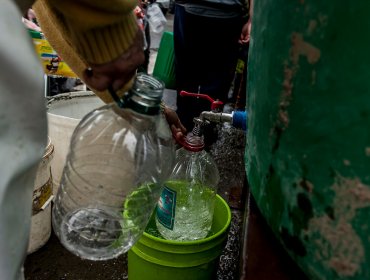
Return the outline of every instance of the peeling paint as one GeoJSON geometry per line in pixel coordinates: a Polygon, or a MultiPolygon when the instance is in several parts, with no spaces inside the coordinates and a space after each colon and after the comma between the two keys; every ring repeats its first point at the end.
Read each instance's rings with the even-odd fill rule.
{"type": "Polygon", "coordinates": [[[366,147],[365,150],[365,152],[366,156],[370,157],[370,147],[366,147]]]}
{"type": "Polygon", "coordinates": [[[311,80],[311,85],[315,85],[316,84],[316,80],[317,74],[315,70],[312,71],[311,80]]]}
{"type": "Polygon", "coordinates": [[[281,124],[282,124],[284,128],[288,127],[289,123],[289,116],[287,111],[285,111],[281,110],[279,113],[279,120],[281,124]]]}
{"type": "Polygon", "coordinates": [[[317,20],[310,20],[309,23],[307,30],[307,34],[310,35],[312,35],[314,31],[315,31],[318,26],[318,24],[317,20]]]}
{"type": "Polygon", "coordinates": [[[288,127],[289,123],[289,116],[287,110],[290,104],[291,100],[292,91],[293,87],[292,80],[296,72],[296,70],[288,67],[287,63],[285,63],[284,72],[284,80],[282,86],[283,86],[283,90],[281,94],[279,107],[280,107],[279,111],[278,116],[279,127],[283,130],[288,127]]]}
{"type": "Polygon", "coordinates": [[[370,206],[370,186],[364,185],[359,178],[346,178],[338,175],[334,183],[331,187],[335,194],[333,202],[333,207],[336,219],[332,219],[326,214],[321,216],[312,218],[309,223],[309,229],[303,233],[309,237],[310,241],[317,245],[315,256],[318,261],[323,262],[335,271],[339,276],[346,277],[354,276],[360,269],[365,257],[365,251],[361,239],[352,227],[351,223],[356,214],[356,210],[370,206]]]}
{"type": "Polygon", "coordinates": [[[350,166],[351,164],[351,162],[349,160],[345,159],[344,158],[343,163],[345,166],[350,166]]]}
{"type": "Polygon", "coordinates": [[[305,56],[307,59],[308,63],[313,64],[317,63],[320,58],[321,54],[320,50],[316,47],[309,43],[304,41],[302,34],[297,33],[293,33],[292,36],[292,46],[290,52],[291,59],[293,63],[294,64],[298,64],[299,58],[299,56],[305,56]]]}
{"type": "Polygon", "coordinates": [[[309,181],[305,179],[301,179],[298,184],[304,189],[310,193],[312,193],[313,189],[314,189],[314,185],[309,181]]]}
{"type": "MultiPolygon", "coordinates": [[[[292,45],[289,51],[289,61],[284,61],[284,79],[282,85],[282,90],[280,100],[277,125],[281,130],[285,130],[289,125],[289,119],[288,108],[290,104],[292,97],[292,91],[294,86],[292,81],[296,74],[299,68],[299,57],[303,56],[307,58],[308,63],[313,64],[317,63],[319,61],[321,54],[320,50],[311,44],[304,41],[302,34],[293,31],[291,38],[292,45]]],[[[313,70],[312,75],[312,84],[316,84],[316,72],[317,71],[313,70]]],[[[309,25],[308,29],[313,28],[309,25]]]]}
{"type": "Polygon", "coordinates": [[[358,209],[370,206],[370,187],[362,183],[359,178],[346,178],[341,176],[337,176],[337,181],[333,184],[332,188],[336,195],[334,201],[334,207],[338,208],[336,211],[342,216],[349,220],[355,217],[356,211],[358,209]]]}

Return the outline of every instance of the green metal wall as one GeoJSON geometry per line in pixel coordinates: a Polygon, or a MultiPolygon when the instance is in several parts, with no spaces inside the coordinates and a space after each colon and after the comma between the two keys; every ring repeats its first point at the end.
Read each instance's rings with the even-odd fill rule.
{"type": "Polygon", "coordinates": [[[313,279],[370,279],[370,1],[328,1],[287,0],[261,1],[255,0],[248,70],[249,126],[246,154],[246,168],[249,184],[259,207],[272,229],[301,268],[313,279]]]}

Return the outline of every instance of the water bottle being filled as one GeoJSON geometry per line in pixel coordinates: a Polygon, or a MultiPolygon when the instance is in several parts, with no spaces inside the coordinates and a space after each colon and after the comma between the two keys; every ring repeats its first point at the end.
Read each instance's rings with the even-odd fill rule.
{"type": "Polygon", "coordinates": [[[93,111],[84,117],[76,128],[71,139],[70,148],[63,173],[60,187],[56,196],[53,212],[53,228],[61,243],[71,252],[83,258],[94,260],[103,260],[113,258],[129,250],[142,234],[160,196],[164,179],[168,178],[173,166],[174,152],[174,145],[168,125],[160,112],[160,104],[164,87],[162,83],[150,76],[143,74],[138,74],[131,89],[120,102],[106,105],[93,111]]]}
{"type": "Polygon", "coordinates": [[[175,166],[169,179],[165,182],[165,186],[157,205],[156,212],[156,223],[158,230],[164,238],[171,240],[184,241],[190,241],[205,238],[209,233],[211,228],[219,178],[219,173],[216,164],[208,153],[204,149],[204,143],[201,127],[204,121],[194,118],[195,126],[192,132],[187,135],[183,143],[183,147],[176,152],[175,166]]]}

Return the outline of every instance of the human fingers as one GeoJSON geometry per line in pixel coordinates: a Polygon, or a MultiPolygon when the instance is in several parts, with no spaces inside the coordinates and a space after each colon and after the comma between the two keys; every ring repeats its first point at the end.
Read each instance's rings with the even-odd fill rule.
{"type": "Polygon", "coordinates": [[[184,136],[183,132],[180,130],[182,129],[180,129],[174,125],[171,125],[171,128],[172,134],[175,139],[176,140],[178,141],[182,139],[184,136]]]}
{"type": "Polygon", "coordinates": [[[241,36],[239,40],[239,43],[242,44],[247,44],[250,40],[250,36],[241,37],[243,36],[241,36]]]}
{"type": "Polygon", "coordinates": [[[179,128],[182,133],[185,134],[186,134],[187,130],[186,129],[182,124],[180,120],[178,119],[177,125],[176,123],[177,128],[179,128]]]}
{"type": "Polygon", "coordinates": [[[166,107],[164,109],[165,116],[168,123],[171,127],[173,126],[175,127],[184,134],[186,134],[186,129],[182,124],[176,112],[166,107]]]}
{"type": "Polygon", "coordinates": [[[90,67],[84,73],[84,79],[86,84],[90,87],[97,90],[101,91],[106,90],[110,85],[116,91],[122,88],[126,84],[130,81],[135,74],[138,67],[143,63],[145,59],[142,44],[142,32],[138,31],[133,44],[120,57],[113,61],[102,64],[90,64],[90,67]]]}
{"type": "Polygon", "coordinates": [[[86,84],[91,88],[100,91],[106,90],[111,84],[112,82],[112,78],[110,75],[99,73],[98,69],[89,68],[84,71],[83,75],[83,79],[86,84]]]}

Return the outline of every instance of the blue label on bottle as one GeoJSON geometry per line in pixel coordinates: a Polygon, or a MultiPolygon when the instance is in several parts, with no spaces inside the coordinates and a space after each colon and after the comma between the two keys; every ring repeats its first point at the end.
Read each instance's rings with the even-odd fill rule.
{"type": "Polygon", "coordinates": [[[175,214],[176,200],[176,191],[173,190],[165,186],[160,198],[157,204],[156,211],[157,218],[160,223],[161,224],[165,227],[173,231],[175,214]]]}

